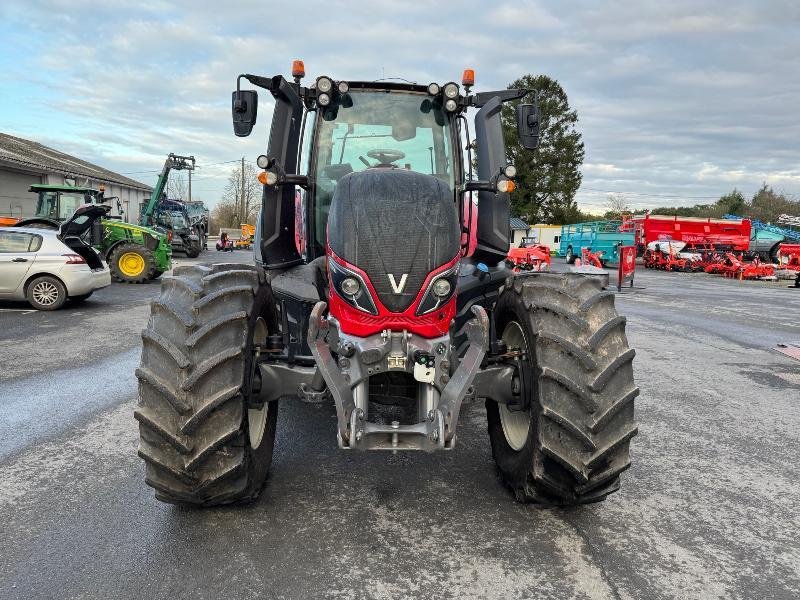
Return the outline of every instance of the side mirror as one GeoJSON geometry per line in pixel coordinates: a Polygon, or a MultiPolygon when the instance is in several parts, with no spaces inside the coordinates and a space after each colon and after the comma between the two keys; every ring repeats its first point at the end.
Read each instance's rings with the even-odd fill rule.
{"type": "Polygon", "coordinates": [[[516,109],[518,138],[523,148],[530,150],[538,148],[540,126],[539,122],[538,107],[534,104],[519,104],[516,109]]]}
{"type": "Polygon", "coordinates": [[[237,137],[244,137],[249,136],[256,122],[257,114],[258,97],[256,90],[237,90],[232,93],[232,116],[234,132],[237,137]]]}

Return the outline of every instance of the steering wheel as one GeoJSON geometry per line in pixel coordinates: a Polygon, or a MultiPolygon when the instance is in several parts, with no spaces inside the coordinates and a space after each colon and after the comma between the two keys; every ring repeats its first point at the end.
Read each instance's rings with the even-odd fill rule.
{"type": "Polygon", "coordinates": [[[392,166],[393,163],[406,157],[402,151],[391,149],[374,149],[367,152],[367,156],[378,161],[378,166],[384,165],[388,166],[392,166]]]}

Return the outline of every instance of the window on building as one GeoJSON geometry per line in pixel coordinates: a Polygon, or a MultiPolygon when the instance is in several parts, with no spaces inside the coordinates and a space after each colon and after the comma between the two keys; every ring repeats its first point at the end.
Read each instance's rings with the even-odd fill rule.
{"type": "Polygon", "coordinates": [[[554,235],[554,243],[560,243],[560,235],[556,235],[555,237],[554,235]]]}

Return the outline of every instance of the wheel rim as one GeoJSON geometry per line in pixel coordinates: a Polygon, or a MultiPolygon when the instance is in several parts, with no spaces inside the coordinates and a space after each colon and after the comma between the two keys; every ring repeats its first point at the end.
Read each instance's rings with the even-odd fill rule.
{"type": "Polygon", "coordinates": [[[32,292],[33,297],[38,304],[45,306],[51,306],[57,302],[59,295],[59,290],[53,283],[46,281],[36,283],[32,292]]]}
{"type": "MultiPolygon", "coordinates": [[[[255,449],[259,447],[263,439],[269,409],[267,404],[261,409],[248,409],[248,431],[251,448],[255,449]]],[[[263,318],[259,317],[256,322],[253,335],[253,344],[259,344],[263,345],[267,342],[268,330],[266,324],[263,318]]]]}
{"type": "MultiPolygon", "coordinates": [[[[530,411],[512,411],[504,404],[499,404],[499,414],[503,432],[507,443],[513,450],[518,451],[523,448],[528,438],[530,423],[530,411]]],[[[522,328],[518,322],[512,321],[507,324],[501,337],[509,349],[513,348],[527,350],[525,335],[522,328]]]]}
{"type": "Polygon", "coordinates": [[[120,257],[118,262],[120,270],[125,276],[134,277],[141,275],[145,268],[145,260],[141,255],[135,252],[126,252],[120,257]]]}

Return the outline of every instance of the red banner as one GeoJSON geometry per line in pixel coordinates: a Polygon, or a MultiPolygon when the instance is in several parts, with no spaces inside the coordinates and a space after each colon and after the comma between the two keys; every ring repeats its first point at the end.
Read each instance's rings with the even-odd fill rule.
{"type": "Polygon", "coordinates": [[[624,246],[619,248],[618,286],[618,291],[621,291],[623,283],[630,281],[630,287],[633,287],[633,282],[636,263],[636,246],[624,246]]]}

